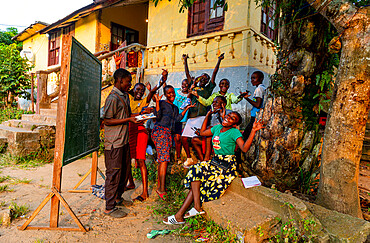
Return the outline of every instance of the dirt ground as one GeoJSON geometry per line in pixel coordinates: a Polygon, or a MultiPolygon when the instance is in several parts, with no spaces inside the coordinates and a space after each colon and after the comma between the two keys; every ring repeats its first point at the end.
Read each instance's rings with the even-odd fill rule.
{"type": "MultiPolygon", "coordinates": [[[[0,193],[0,202],[5,202],[6,204],[2,209],[8,208],[11,202],[15,202],[19,205],[28,205],[31,211],[23,218],[14,220],[9,227],[3,226],[0,227],[0,242],[117,242],[188,242],[192,240],[174,235],[158,236],[154,239],[148,239],[146,235],[152,230],[169,229],[174,229],[161,223],[160,218],[153,216],[151,210],[151,206],[155,203],[154,198],[158,196],[150,190],[150,198],[146,201],[142,203],[136,203],[131,207],[126,209],[128,216],[122,219],[114,219],[102,213],[105,204],[104,201],[96,197],[90,193],[70,193],[67,189],[72,189],[91,166],[91,158],[86,158],[74,162],[64,167],[62,174],[62,195],[85,227],[89,227],[91,230],[86,233],[81,232],[38,230],[29,230],[21,231],[16,228],[20,227],[51,191],[50,189],[52,177],[52,164],[30,169],[23,169],[8,167],[2,168],[0,176],[9,176],[20,179],[31,179],[32,181],[28,184],[10,184],[6,182],[1,183],[0,185],[8,184],[13,191],[0,193]]],[[[50,201],[29,225],[34,226],[48,226],[49,222],[50,208],[50,201]]],[[[78,227],[63,206],[61,206],[59,225],[62,227],[78,227]]],[[[141,193],[141,187],[139,182],[136,182],[137,189],[129,191],[124,194],[124,198],[128,200],[135,197],[141,193]]],[[[90,175],[79,188],[80,189],[89,189],[90,175]]],[[[104,157],[99,157],[99,168],[104,172],[104,157]]],[[[98,175],[98,184],[103,184],[103,179],[98,175]]]]}

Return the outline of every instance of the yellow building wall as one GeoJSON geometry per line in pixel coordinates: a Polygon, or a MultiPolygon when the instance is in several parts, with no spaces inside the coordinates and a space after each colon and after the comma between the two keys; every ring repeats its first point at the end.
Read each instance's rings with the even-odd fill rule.
{"type": "Polygon", "coordinates": [[[276,67],[275,48],[272,42],[260,33],[261,8],[257,6],[254,0],[232,0],[228,1],[229,8],[225,13],[224,28],[220,31],[211,32],[203,35],[187,38],[188,10],[183,13],[179,13],[179,0],[174,0],[170,2],[166,1],[159,1],[158,5],[155,7],[153,2],[149,1],[149,8],[148,17],[149,21],[148,28],[148,38],[147,67],[146,74],[159,74],[162,68],[166,68],[173,72],[183,72],[182,54],[189,54],[189,66],[191,70],[212,69],[220,53],[225,53],[225,59],[222,63],[222,67],[252,66],[267,73],[273,73],[276,67]]]}
{"type": "Polygon", "coordinates": [[[45,35],[35,34],[35,35],[23,41],[23,49],[30,49],[34,54],[34,62],[35,66],[31,71],[31,72],[35,72],[37,70],[47,69],[48,59],[48,37],[45,35]]]}
{"type": "Polygon", "coordinates": [[[79,20],[75,23],[75,38],[87,48],[90,52],[95,53],[96,51],[95,44],[97,32],[97,14],[96,12],[91,14],[86,17],[79,20]]]}
{"type": "Polygon", "coordinates": [[[186,39],[187,35],[187,26],[188,12],[186,11],[183,13],[179,13],[179,9],[178,0],[174,0],[172,1],[159,1],[158,5],[155,8],[153,1],[149,1],[148,24],[148,46],[151,46],[176,40],[186,39]]]}
{"type": "Polygon", "coordinates": [[[148,4],[136,4],[122,7],[118,7],[103,9],[101,13],[101,18],[99,26],[100,37],[98,41],[99,43],[99,50],[108,50],[110,45],[111,37],[111,24],[112,22],[135,30],[139,32],[139,43],[146,46],[147,40],[147,27],[148,23],[146,22],[148,10],[148,4]]]}

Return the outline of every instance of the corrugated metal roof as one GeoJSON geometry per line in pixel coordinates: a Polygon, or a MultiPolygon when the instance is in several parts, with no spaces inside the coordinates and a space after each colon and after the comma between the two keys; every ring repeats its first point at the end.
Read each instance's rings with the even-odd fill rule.
{"type": "Polygon", "coordinates": [[[41,30],[48,26],[49,24],[39,21],[37,21],[33,24],[32,24],[21,32],[12,38],[12,40],[23,41],[31,37],[37,33],[41,30]]]}
{"type": "Polygon", "coordinates": [[[104,8],[117,6],[121,6],[141,3],[148,2],[148,0],[94,0],[94,3],[88,5],[80,9],[73,12],[62,19],[48,26],[40,31],[41,34],[47,33],[53,30],[61,28],[66,27],[82,18],[87,16],[93,12],[104,8]]]}

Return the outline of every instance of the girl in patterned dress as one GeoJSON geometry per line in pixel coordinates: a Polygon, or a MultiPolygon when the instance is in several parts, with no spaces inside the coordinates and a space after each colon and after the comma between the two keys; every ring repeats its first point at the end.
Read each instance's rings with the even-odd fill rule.
{"type": "Polygon", "coordinates": [[[237,176],[236,167],[236,162],[234,154],[236,143],[243,152],[248,151],[252,143],[255,133],[263,127],[261,121],[256,121],[253,126],[252,131],[246,142],[243,141],[242,135],[236,127],[241,124],[242,120],[240,114],[236,112],[232,112],[227,115],[221,124],[215,126],[210,129],[206,129],[208,120],[213,112],[209,110],[199,132],[199,136],[212,136],[212,142],[215,153],[214,159],[208,161],[204,161],[190,167],[187,175],[184,181],[185,187],[191,189],[179,211],[174,215],[168,217],[163,222],[171,225],[184,224],[186,218],[205,213],[202,209],[201,204],[208,201],[219,199],[223,194],[232,181],[237,176]],[[191,205],[194,200],[194,207],[186,213],[187,208],[191,205]]]}
{"type": "Polygon", "coordinates": [[[165,180],[168,162],[170,162],[170,149],[172,145],[172,134],[175,128],[175,123],[181,121],[190,107],[195,107],[195,104],[188,105],[180,114],[178,107],[173,104],[176,95],[174,89],[171,85],[167,85],[162,89],[167,100],[161,100],[161,97],[157,94],[153,97],[156,103],[156,108],[154,112],[156,116],[156,122],[152,131],[152,139],[155,145],[157,153],[157,160],[159,164],[158,169],[158,184],[156,192],[160,196],[161,200],[166,194],[165,184],[165,180]]]}

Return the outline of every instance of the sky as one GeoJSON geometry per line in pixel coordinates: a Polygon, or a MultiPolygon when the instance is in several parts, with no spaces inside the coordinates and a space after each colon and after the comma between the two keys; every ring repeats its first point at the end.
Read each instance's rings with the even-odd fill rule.
{"type": "Polygon", "coordinates": [[[80,9],[80,8],[93,3],[93,0],[0,0],[0,30],[4,30],[9,27],[14,27],[18,28],[19,32],[23,30],[27,27],[37,21],[47,22],[45,23],[51,24],[68,15],[76,10],[80,9]]]}

